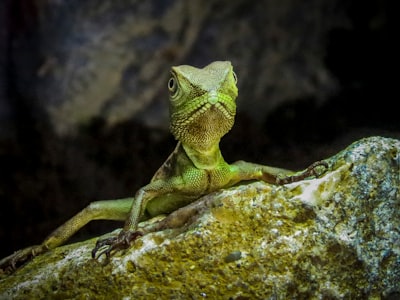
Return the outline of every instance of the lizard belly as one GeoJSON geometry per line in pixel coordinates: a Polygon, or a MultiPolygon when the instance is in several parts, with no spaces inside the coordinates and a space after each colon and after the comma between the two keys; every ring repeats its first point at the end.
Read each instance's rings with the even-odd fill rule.
{"type": "Polygon", "coordinates": [[[191,167],[184,171],[182,176],[184,184],[181,186],[174,192],[169,193],[157,196],[149,201],[146,206],[146,216],[153,217],[162,214],[167,214],[191,203],[202,196],[226,187],[231,187],[231,172],[230,167],[224,160],[220,165],[212,169],[200,169],[191,167]]]}
{"type": "Polygon", "coordinates": [[[168,214],[178,209],[191,203],[196,199],[199,198],[199,195],[187,195],[172,193],[156,197],[149,201],[146,207],[146,212],[150,217],[154,217],[161,214],[168,214]]]}

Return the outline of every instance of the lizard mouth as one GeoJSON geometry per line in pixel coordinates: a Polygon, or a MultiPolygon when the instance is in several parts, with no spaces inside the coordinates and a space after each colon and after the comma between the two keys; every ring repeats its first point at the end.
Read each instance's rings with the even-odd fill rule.
{"type": "Polygon", "coordinates": [[[193,103],[197,105],[188,107],[184,111],[180,110],[171,117],[171,131],[176,138],[181,141],[197,147],[207,147],[219,142],[219,139],[229,131],[233,125],[236,110],[236,106],[229,96],[219,94],[217,100],[214,98],[205,97],[202,99],[197,98],[193,103]]]}
{"type": "Polygon", "coordinates": [[[200,107],[193,111],[189,119],[194,120],[199,118],[203,115],[206,114],[215,115],[219,115],[220,118],[231,119],[234,117],[235,113],[234,111],[230,110],[228,106],[224,103],[220,102],[213,104],[206,102],[200,107]]]}
{"type": "Polygon", "coordinates": [[[193,100],[192,102],[197,104],[187,106],[186,109],[181,109],[178,113],[174,113],[171,119],[171,126],[186,126],[196,121],[202,116],[207,113],[213,115],[215,114],[220,116],[221,118],[229,120],[234,118],[236,111],[236,106],[229,96],[219,93],[221,94],[215,95],[210,95],[207,97],[199,97],[193,100]]]}

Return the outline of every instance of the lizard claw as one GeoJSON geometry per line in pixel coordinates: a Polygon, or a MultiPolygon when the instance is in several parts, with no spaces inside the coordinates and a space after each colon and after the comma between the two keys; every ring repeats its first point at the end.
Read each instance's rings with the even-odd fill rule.
{"type": "Polygon", "coordinates": [[[14,272],[17,268],[34,257],[47,251],[48,249],[46,246],[42,245],[37,245],[29,247],[28,247],[18,251],[0,260],[0,270],[3,270],[10,273],[14,272]]]}
{"type": "Polygon", "coordinates": [[[329,164],[327,162],[323,161],[317,161],[310,165],[304,172],[303,176],[308,177],[312,176],[317,177],[319,177],[325,173],[329,168],[329,164]],[[322,167],[323,167],[323,169],[319,168],[322,167]]]}
{"type": "Polygon", "coordinates": [[[105,255],[108,261],[113,250],[120,250],[128,248],[130,244],[130,242],[136,240],[138,237],[143,235],[143,233],[139,231],[134,231],[134,232],[122,230],[118,236],[103,239],[99,239],[96,244],[92,251],[92,258],[97,259],[103,255],[105,255]],[[96,257],[98,251],[105,246],[109,246],[105,250],[101,251],[96,257]]]}
{"type": "Polygon", "coordinates": [[[327,162],[323,161],[317,161],[312,164],[306,169],[298,174],[282,178],[277,178],[276,180],[278,185],[282,185],[299,181],[311,176],[318,177],[325,173],[328,169],[329,168],[329,164],[327,162]],[[322,166],[325,169],[319,170],[322,166]]]}

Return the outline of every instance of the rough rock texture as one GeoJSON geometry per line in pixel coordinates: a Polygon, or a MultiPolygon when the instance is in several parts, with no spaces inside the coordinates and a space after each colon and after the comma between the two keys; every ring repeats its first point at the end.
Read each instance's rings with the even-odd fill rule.
{"type": "MultiPolygon", "coordinates": [[[[400,140],[373,137],[357,141],[346,149],[327,160],[332,169],[322,177],[282,186],[275,186],[259,182],[243,185],[206,196],[196,202],[199,213],[183,228],[166,230],[146,235],[125,252],[112,257],[111,262],[105,266],[90,259],[90,250],[94,245],[95,239],[81,243],[64,246],[38,257],[12,275],[3,277],[0,282],[0,299],[73,299],[78,298],[115,299],[178,299],[182,298],[201,299],[205,298],[246,299],[394,299],[400,295],[400,198],[399,194],[400,158],[400,140]]],[[[183,212],[177,211],[166,218],[177,217],[183,212]]]]}

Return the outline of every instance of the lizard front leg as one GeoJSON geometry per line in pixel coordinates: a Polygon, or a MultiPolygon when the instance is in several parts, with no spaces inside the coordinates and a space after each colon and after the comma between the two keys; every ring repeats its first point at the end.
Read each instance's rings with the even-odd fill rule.
{"type": "Polygon", "coordinates": [[[108,260],[112,251],[114,251],[128,248],[131,242],[144,234],[141,232],[137,231],[139,221],[144,214],[149,201],[155,198],[155,197],[169,193],[176,193],[182,191],[182,189],[189,189],[184,184],[182,177],[178,176],[179,177],[173,177],[169,179],[165,179],[153,181],[147,185],[138,190],[136,194],[123,228],[117,236],[98,240],[92,252],[92,258],[98,258],[104,254],[108,260]],[[99,253],[97,252],[105,247],[107,248],[99,253]]]}
{"type": "Polygon", "coordinates": [[[304,170],[297,172],[292,171],[284,169],[271,167],[263,165],[241,161],[237,161],[231,165],[233,172],[235,181],[238,182],[246,180],[261,180],[270,183],[278,185],[282,185],[298,181],[305,179],[309,177],[318,177],[325,173],[329,167],[327,163],[323,161],[318,161],[312,164],[304,170]]]}

